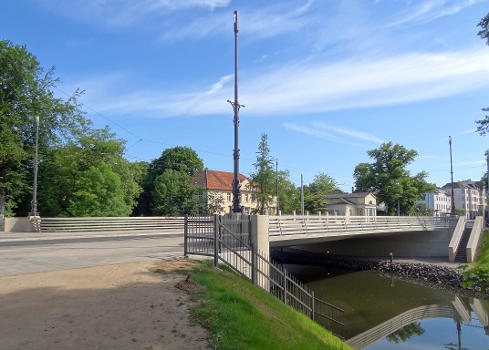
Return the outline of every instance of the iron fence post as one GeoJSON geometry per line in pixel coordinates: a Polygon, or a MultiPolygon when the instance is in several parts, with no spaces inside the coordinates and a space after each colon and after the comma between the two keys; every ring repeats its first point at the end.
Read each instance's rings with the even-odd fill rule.
{"type": "Polygon", "coordinates": [[[217,267],[219,262],[219,258],[218,241],[219,237],[218,233],[219,227],[219,215],[215,214],[217,215],[214,215],[214,266],[217,267]]]}
{"type": "Polygon", "coordinates": [[[255,245],[251,244],[251,274],[252,282],[255,286],[257,283],[256,284],[257,267],[257,255],[255,251],[254,246],[255,245]]]}
{"type": "Polygon", "coordinates": [[[284,304],[288,305],[287,304],[287,273],[285,269],[283,269],[284,275],[284,304]]]}
{"type": "Polygon", "coordinates": [[[187,257],[188,255],[188,246],[187,248],[188,242],[188,216],[187,213],[184,217],[184,256],[187,257]]]}
{"type": "Polygon", "coordinates": [[[311,294],[312,299],[310,300],[312,300],[311,307],[311,318],[314,322],[315,318],[315,297],[314,290],[312,290],[312,296],[311,294]]]}

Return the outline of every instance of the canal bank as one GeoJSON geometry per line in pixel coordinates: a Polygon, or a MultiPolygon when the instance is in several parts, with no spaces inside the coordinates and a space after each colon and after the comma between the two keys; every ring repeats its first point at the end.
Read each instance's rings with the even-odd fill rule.
{"type": "Polygon", "coordinates": [[[389,275],[394,275],[398,278],[424,284],[430,287],[453,290],[468,296],[473,296],[485,298],[489,296],[488,291],[484,292],[478,287],[469,288],[464,285],[463,270],[459,267],[464,264],[449,263],[443,260],[434,258],[418,259],[395,259],[371,258],[344,256],[326,253],[322,254],[318,253],[313,253],[291,248],[284,249],[275,249],[271,251],[271,256],[274,260],[283,264],[291,264],[319,266],[346,271],[375,271],[389,275]]]}
{"type": "Polygon", "coordinates": [[[400,278],[395,274],[390,275],[371,270],[347,270],[325,266],[293,265],[289,264],[284,266],[300,279],[319,296],[345,310],[343,314],[339,315],[339,320],[346,326],[321,321],[325,327],[342,336],[350,346],[356,349],[411,349],[415,348],[432,349],[455,349],[459,348],[476,349],[487,349],[489,344],[489,300],[466,295],[456,290],[434,288],[424,283],[418,283],[400,278]]]}

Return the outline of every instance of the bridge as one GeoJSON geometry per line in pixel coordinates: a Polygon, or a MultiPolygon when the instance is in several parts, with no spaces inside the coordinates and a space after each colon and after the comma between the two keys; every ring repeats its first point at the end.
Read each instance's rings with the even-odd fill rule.
{"type": "MultiPolygon", "coordinates": [[[[397,257],[440,257],[447,258],[451,261],[468,262],[474,261],[482,238],[483,226],[482,217],[466,222],[464,218],[401,216],[308,216],[281,216],[262,216],[260,231],[256,233],[261,242],[256,248],[265,253],[271,248],[293,246],[307,251],[326,252],[342,255],[369,256],[387,257],[391,252],[397,257]]],[[[99,218],[40,218],[34,223],[27,218],[5,218],[5,231],[25,231],[34,230],[47,237],[55,233],[68,233],[72,235],[104,235],[129,233],[154,234],[183,233],[183,218],[171,217],[103,217],[99,218]]]]}
{"type": "Polygon", "coordinates": [[[404,232],[427,232],[454,227],[456,223],[448,218],[432,217],[402,216],[317,216],[269,216],[269,234],[271,246],[287,246],[305,243],[309,244],[313,243],[331,241],[377,235],[386,235],[404,232]]]}

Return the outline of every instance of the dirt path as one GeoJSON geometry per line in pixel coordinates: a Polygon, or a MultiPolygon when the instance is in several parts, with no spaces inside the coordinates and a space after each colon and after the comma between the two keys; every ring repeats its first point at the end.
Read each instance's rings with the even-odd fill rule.
{"type": "Polygon", "coordinates": [[[188,311],[191,304],[186,293],[176,288],[175,284],[185,277],[171,271],[173,266],[185,264],[184,262],[165,262],[157,266],[162,270],[159,274],[150,271],[156,264],[152,262],[138,262],[59,271],[0,277],[0,349],[158,349],[207,348],[207,334],[205,330],[190,319],[188,311]]]}

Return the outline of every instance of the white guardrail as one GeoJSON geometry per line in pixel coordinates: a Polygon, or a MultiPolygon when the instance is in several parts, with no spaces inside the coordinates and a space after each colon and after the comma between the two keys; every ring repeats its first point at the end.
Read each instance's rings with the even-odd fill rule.
{"type": "Polygon", "coordinates": [[[448,217],[428,217],[406,216],[269,216],[269,236],[279,236],[303,234],[321,234],[347,232],[355,231],[358,232],[365,231],[372,232],[410,231],[425,230],[429,231],[441,228],[447,228],[453,224],[448,217]]]}
{"type": "Polygon", "coordinates": [[[183,235],[184,223],[184,217],[86,217],[64,218],[49,218],[41,217],[40,228],[41,232],[97,232],[120,231],[150,231],[154,232],[171,231],[180,231],[183,235]]]}
{"type": "Polygon", "coordinates": [[[472,228],[470,237],[466,247],[467,263],[471,263],[476,261],[477,256],[481,241],[482,241],[484,229],[483,218],[482,216],[478,216],[475,220],[472,228]]]}
{"type": "Polygon", "coordinates": [[[448,247],[449,259],[450,262],[454,262],[456,257],[457,252],[464,232],[466,223],[466,219],[465,216],[460,216],[458,220],[448,247]]]}

